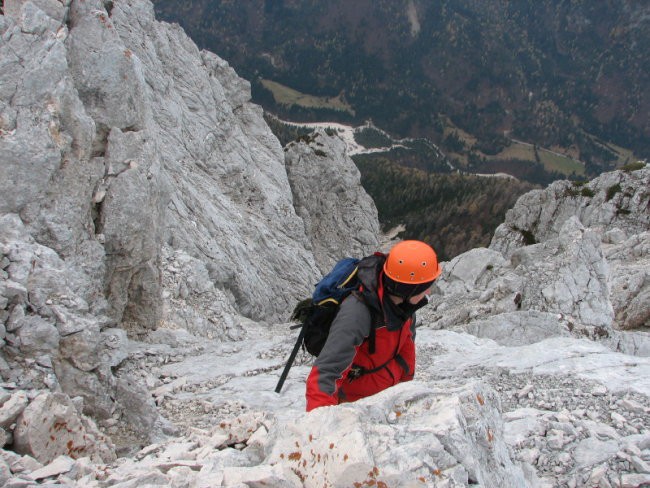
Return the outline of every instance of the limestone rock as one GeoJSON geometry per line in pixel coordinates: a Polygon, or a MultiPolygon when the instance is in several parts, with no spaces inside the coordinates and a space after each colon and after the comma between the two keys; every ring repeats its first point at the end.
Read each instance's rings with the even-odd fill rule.
{"type": "Polygon", "coordinates": [[[162,427],[157,425],[159,419],[159,415],[152,400],[147,397],[147,393],[143,386],[129,378],[118,378],[116,388],[116,396],[119,403],[121,405],[122,415],[129,425],[144,439],[150,438],[154,439],[162,434],[160,431],[162,427]]]}
{"type": "Polygon", "coordinates": [[[580,466],[592,466],[606,461],[615,455],[619,448],[618,442],[611,440],[602,441],[594,437],[590,437],[580,442],[574,453],[575,462],[580,466]]]}
{"type": "Polygon", "coordinates": [[[522,291],[522,308],[566,314],[572,316],[581,324],[604,327],[612,327],[613,311],[609,298],[608,280],[609,276],[608,269],[597,234],[585,230],[576,218],[569,218],[563,226],[559,238],[540,244],[519,249],[512,256],[515,272],[523,275],[525,285],[522,291]]]}
{"type": "MultiPolygon", "coordinates": [[[[456,282],[462,283],[461,291],[469,291],[475,288],[483,276],[488,271],[506,264],[502,255],[498,252],[483,248],[478,248],[469,251],[458,256],[448,263],[443,268],[446,278],[444,282],[444,287],[453,287],[456,282]]],[[[449,291],[449,288],[444,289],[449,291]]]]}
{"type": "Polygon", "coordinates": [[[611,276],[610,293],[615,315],[615,320],[618,328],[625,330],[650,327],[650,311],[649,307],[650,279],[650,232],[644,232],[630,236],[615,243],[605,243],[603,247],[610,267],[611,276]]]}
{"type": "Polygon", "coordinates": [[[18,323],[17,338],[15,344],[21,351],[25,355],[29,356],[42,353],[51,353],[58,349],[60,337],[57,330],[53,323],[38,316],[27,316],[18,323]]]}
{"type": "Polygon", "coordinates": [[[223,478],[223,487],[260,486],[271,486],[281,488],[299,488],[304,486],[298,477],[288,467],[281,465],[276,465],[272,466],[267,465],[247,468],[225,468],[223,478]]]}
{"type": "Polygon", "coordinates": [[[103,354],[102,363],[115,367],[121,364],[128,356],[127,345],[128,341],[126,333],[123,329],[115,328],[110,328],[108,329],[104,329],[101,333],[101,341],[104,347],[100,348],[100,354],[103,354]]]}
{"type": "Polygon", "coordinates": [[[568,218],[576,216],[584,227],[604,227],[609,229],[618,228],[629,235],[647,231],[650,224],[647,208],[649,193],[650,168],[646,168],[630,172],[618,171],[603,174],[591,181],[583,188],[577,187],[568,181],[556,181],[543,190],[534,190],[520,197],[514,207],[507,212],[505,222],[498,227],[489,247],[509,256],[515,249],[534,242],[542,242],[559,236],[563,225],[568,218]]]}
{"type": "Polygon", "coordinates": [[[473,320],[464,328],[467,332],[478,337],[490,338],[503,345],[519,345],[535,343],[550,337],[561,336],[571,336],[566,324],[559,320],[557,314],[532,311],[510,312],[492,316],[488,318],[473,320]]]}
{"type": "Polygon", "coordinates": [[[243,314],[255,318],[284,315],[300,291],[272,296],[267,292],[271,283],[279,290],[299,290],[314,277],[313,259],[303,246],[307,241],[302,224],[293,207],[281,148],[264,122],[259,108],[251,105],[248,84],[238,78],[225,62],[208,53],[202,53],[178,27],[155,22],[152,5],[147,2],[116,2],[111,13],[111,21],[125,46],[142,64],[142,72],[147,84],[144,92],[151,116],[146,125],[147,139],[155,141],[156,153],[151,156],[161,162],[162,178],[169,183],[169,205],[165,215],[163,242],[204,262],[213,285],[230,295],[234,306],[243,314]]]}
{"type": "Polygon", "coordinates": [[[14,432],[14,449],[18,452],[31,455],[41,462],[47,464],[51,462],[59,456],[64,455],[74,458],[88,456],[98,462],[107,462],[115,459],[115,454],[109,440],[102,435],[88,418],[80,417],[70,399],[65,394],[43,392],[34,399],[24,410],[17,420],[17,426],[14,432]]]}
{"type": "Polygon", "coordinates": [[[59,456],[50,463],[43,467],[29,474],[30,478],[37,480],[57,476],[61,474],[69,472],[74,467],[74,460],[68,456],[59,456]]]}
{"type": "MultiPolygon", "coordinates": [[[[0,247],[0,344],[6,344],[8,377],[84,397],[85,412],[103,420],[131,409],[143,430],[155,424],[152,406],[143,391],[132,378],[119,382],[110,370],[127,359],[127,340],[144,337],[158,327],[181,328],[206,337],[238,340],[244,336],[246,319],[285,319],[297,300],[309,292],[319,273],[311,243],[315,238],[296,211],[282,148],[263,119],[261,108],[250,103],[250,84],[215,54],[200,51],[180,27],[155,21],[152,3],[145,0],[32,0],[8,0],[0,20],[0,247]],[[39,368],[23,368],[21,358],[37,361],[39,368]],[[166,265],[184,266],[176,274],[166,265]],[[115,403],[121,397],[131,408],[115,403]]],[[[359,184],[358,173],[339,140],[326,138],[328,156],[320,162],[349,177],[339,179],[345,199],[333,201],[332,214],[345,217],[328,236],[328,251],[332,256],[374,248],[378,226],[376,211],[359,184]]],[[[315,179],[302,188],[306,193],[321,186],[315,179]]]]}
{"type": "Polygon", "coordinates": [[[450,385],[432,390],[415,383],[401,385],[349,406],[316,409],[280,434],[268,461],[292,467],[304,480],[305,487],[320,486],[326,481],[336,486],[352,486],[356,483],[373,483],[400,486],[409,480],[420,477],[428,483],[447,481],[458,486],[468,486],[472,483],[490,486],[526,486],[523,473],[512,464],[503,439],[503,428],[493,394],[485,385],[471,384],[454,388],[450,385]],[[413,457],[410,452],[416,442],[420,447],[418,457],[413,457]]]}
{"type": "Polygon", "coordinates": [[[481,337],[487,337],[509,345],[529,343],[549,337],[571,335],[600,341],[617,351],[644,356],[650,351],[650,337],[647,332],[650,250],[647,213],[643,201],[647,202],[647,187],[650,182],[650,171],[643,169],[631,173],[617,172],[601,176],[589,184],[594,197],[584,197],[563,193],[570,186],[556,182],[544,191],[535,191],[523,196],[497,232],[489,249],[476,249],[455,257],[450,263],[442,263],[443,273],[434,286],[429,306],[419,314],[421,322],[434,324],[435,328],[460,328],[481,337]],[[626,211],[613,212],[607,205],[619,192],[623,193],[626,211]],[[536,234],[535,242],[524,243],[521,230],[536,234]],[[600,210],[588,199],[608,199],[600,210]]]}
{"type": "Polygon", "coordinates": [[[20,15],[21,9],[25,7],[26,4],[30,3],[44,13],[56,21],[62,23],[65,19],[70,0],[56,1],[58,0],[5,0],[4,5],[5,15],[14,16],[20,15]]]}
{"type": "Polygon", "coordinates": [[[378,249],[379,245],[378,239],[379,231],[377,212],[374,203],[361,186],[359,171],[346,153],[344,142],[336,135],[328,136],[324,129],[319,129],[297,142],[289,143],[286,149],[285,160],[297,214],[302,218],[321,272],[326,273],[336,261],[345,256],[361,257],[378,249]]]}
{"type": "Polygon", "coordinates": [[[0,427],[6,430],[16,421],[17,417],[21,414],[28,404],[29,402],[27,395],[24,391],[17,391],[8,400],[4,402],[0,408],[0,427]]]}
{"type": "Polygon", "coordinates": [[[3,486],[7,486],[5,484],[12,476],[11,470],[9,466],[4,459],[0,459],[0,482],[3,486]]]}
{"type": "MultiPolygon", "coordinates": [[[[85,298],[87,291],[83,286],[87,282],[78,268],[71,265],[52,249],[36,243],[21,219],[16,214],[6,214],[0,218],[0,245],[7,247],[8,280],[4,281],[4,294],[11,297],[10,313],[7,321],[8,341],[23,357],[49,365],[49,371],[42,369],[32,369],[22,373],[16,367],[15,372],[18,379],[27,383],[29,377],[39,384],[52,382],[48,375],[54,370],[56,376],[55,383],[74,396],[83,395],[89,408],[88,413],[100,418],[110,414],[116,409],[111,398],[115,398],[115,384],[110,381],[110,373],[97,377],[97,371],[109,371],[118,358],[124,359],[124,350],[120,352],[114,348],[118,343],[101,340],[110,332],[102,333],[101,328],[110,322],[103,314],[102,302],[98,301],[99,308],[93,310],[85,298]],[[22,286],[26,294],[14,293],[22,286]],[[83,376],[82,371],[90,372],[83,376]],[[95,377],[90,382],[89,376],[95,377]]],[[[122,333],[122,342],[127,337],[122,333]]]]}
{"type": "MultiPolygon", "coordinates": [[[[166,323],[175,324],[175,329],[159,329],[158,342],[163,334],[183,330],[200,337],[214,338],[221,337],[232,340],[240,339],[244,332],[234,304],[235,300],[233,295],[216,287],[210,277],[213,267],[181,250],[174,250],[165,245],[163,249],[163,293],[169,304],[166,310],[166,323]]],[[[148,335],[154,342],[153,337],[157,333],[153,332],[148,335]]],[[[178,339],[170,338],[173,342],[178,343],[178,339]]]]}

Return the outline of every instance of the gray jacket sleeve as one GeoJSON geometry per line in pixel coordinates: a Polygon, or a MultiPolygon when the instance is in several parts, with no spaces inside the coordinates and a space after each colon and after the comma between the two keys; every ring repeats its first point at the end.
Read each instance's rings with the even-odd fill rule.
{"type": "Polygon", "coordinates": [[[366,305],[354,296],[350,295],[342,303],[338,313],[332,324],[328,338],[323,349],[314,363],[319,372],[318,387],[321,391],[332,396],[336,390],[336,381],[341,378],[346,369],[351,365],[357,351],[357,347],[361,345],[364,339],[369,336],[371,329],[371,315],[366,305]]]}

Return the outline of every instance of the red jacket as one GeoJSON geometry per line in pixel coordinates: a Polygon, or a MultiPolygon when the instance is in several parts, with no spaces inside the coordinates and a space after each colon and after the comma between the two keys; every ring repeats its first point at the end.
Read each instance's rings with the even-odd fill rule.
{"type": "Polygon", "coordinates": [[[415,368],[415,310],[426,304],[426,299],[416,305],[408,305],[406,310],[396,306],[388,298],[384,300],[381,282],[381,270],[384,260],[384,256],[372,256],[361,261],[358,274],[363,286],[362,293],[349,295],[343,302],[331,328],[326,344],[316,360],[307,380],[306,398],[308,412],[318,407],[353,401],[372,395],[400,382],[412,380],[415,368]],[[375,353],[370,353],[371,320],[376,320],[375,339],[375,353]],[[360,367],[369,372],[355,378],[355,373],[360,367]]]}

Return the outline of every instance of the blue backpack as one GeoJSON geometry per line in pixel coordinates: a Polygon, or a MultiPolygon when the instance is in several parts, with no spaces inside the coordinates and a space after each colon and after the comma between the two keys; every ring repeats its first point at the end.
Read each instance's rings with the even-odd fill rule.
{"type": "MultiPolygon", "coordinates": [[[[344,258],[336,263],[330,272],[316,284],[312,297],[303,300],[297,304],[291,316],[292,320],[300,322],[291,329],[301,328],[301,330],[296,343],[275,390],[279,394],[289,370],[301,346],[311,354],[317,357],[323,348],[327,340],[331,326],[338,312],[341,302],[352,292],[358,290],[360,284],[357,275],[359,259],[353,258],[344,258]]],[[[370,352],[374,353],[375,320],[372,320],[372,325],[370,339],[370,352]]]]}

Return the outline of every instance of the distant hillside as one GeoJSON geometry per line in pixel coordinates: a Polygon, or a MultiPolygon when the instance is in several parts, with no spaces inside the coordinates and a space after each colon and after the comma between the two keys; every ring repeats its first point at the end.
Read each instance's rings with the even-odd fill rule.
{"type": "MultiPolygon", "coordinates": [[[[650,4],[636,1],[598,2],[543,0],[498,1],[484,0],[409,1],[367,0],[321,2],[314,0],[251,0],[244,2],[209,0],[154,0],[158,17],[180,23],[200,46],[217,52],[233,65],[239,74],[253,81],[254,100],[272,112],[295,119],[327,119],[358,122],[368,119],[397,136],[425,136],[441,146],[458,165],[478,170],[507,167],[510,159],[541,163],[547,173],[555,170],[529,153],[523,158],[510,155],[513,138],[586,163],[574,176],[592,175],[650,153],[650,4]]],[[[569,165],[560,164],[560,173],[568,177],[575,174],[569,165]]]]}
{"type": "Polygon", "coordinates": [[[533,185],[508,178],[490,177],[450,174],[432,174],[416,169],[405,168],[389,160],[372,156],[358,155],[354,159],[362,174],[362,184],[377,206],[380,221],[385,230],[404,224],[405,230],[399,237],[420,239],[434,244],[441,259],[448,260],[470,249],[488,246],[495,229],[504,220],[506,211],[513,206],[519,196],[533,189],[533,185]]]}

